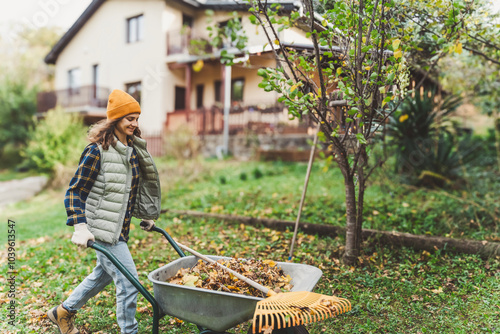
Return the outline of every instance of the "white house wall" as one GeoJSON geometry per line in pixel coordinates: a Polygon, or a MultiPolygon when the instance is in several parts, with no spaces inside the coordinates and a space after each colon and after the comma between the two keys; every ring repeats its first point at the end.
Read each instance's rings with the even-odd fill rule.
{"type": "Polygon", "coordinates": [[[81,86],[92,85],[92,68],[94,64],[99,64],[99,86],[111,89],[125,89],[125,83],[142,82],[141,106],[142,110],[140,123],[142,128],[148,131],[160,131],[165,121],[165,103],[162,92],[165,79],[168,75],[164,62],[164,56],[166,48],[165,32],[162,21],[166,6],[164,1],[126,1],[108,0],[100,7],[58,56],[55,74],[55,89],[68,89],[68,70],[75,68],[81,68],[81,86]],[[142,41],[131,43],[126,43],[126,19],[140,14],[144,14],[144,37],[142,41]]]}

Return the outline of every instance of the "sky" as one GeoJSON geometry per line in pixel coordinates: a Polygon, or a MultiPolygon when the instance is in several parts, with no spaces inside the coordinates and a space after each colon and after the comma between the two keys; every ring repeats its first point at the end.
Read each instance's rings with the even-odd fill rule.
{"type": "Polygon", "coordinates": [[[4,37],[8,38],[10,32],[18,30],[22,25],[26,25],[37,28],[55,26],[62,28],[64,32],[72,25],[89,5],[92,0],[12,0],[10,1],[5,1],[0,12],[0,34],[4,37]]]}

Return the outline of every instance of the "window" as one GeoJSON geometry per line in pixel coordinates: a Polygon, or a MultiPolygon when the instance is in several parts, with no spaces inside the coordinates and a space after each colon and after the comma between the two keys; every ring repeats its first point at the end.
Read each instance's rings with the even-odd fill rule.
{"type": "Polygon", "coordinates": [[[214,82],[215,98],[215,102],[222,102],[222,98],[221,91],[222,84],[220,80],[218,80],[214,82]]]}
{"type": "Polygon", "coordinates": [[[185,110],[185,109],[186,89],[184,87],[180,87],[176,86],[175,89],[175,110],[185,110]]]}
{"type": "Polygon", "coordinates": [[[132,83],[126,84],[126,92],[136,99],[139,104],[141,103],[141,82],[136,82],[132,83]]]}
{"type": "Polygon", "coordinates": [[[143,39],[143,24],[144,18],[143,20],[144,15],[140,15],[127,19],[127,43],[132,43],[140,41],[144,40],[143,39]]]}
{"type": "Polygon", "coordinates": [[[184,28],[186,26],[192,28],[194,23],[194,21],[193,17],[189,16],[185,14],[183,14],[182,19],[183,23],[182,24],[184,28]]]}
{"type": "Polygon", "coordinates": [[[81,82],[81,72],[79,68],[75,68],[68,71],[68,82],[69,94],[71,95],[78,94],[80,90],[81,82]]]}
{"type": "MultiPolygon", "coordinates": [[[[235,102],[233,101],[239,102],[243,101],[244,82],[244,78],[239,78],[241,79],[233,79],[231,83],[231,101],[235,102]]],[[[214,82],[215,99],[215,103],[216,102],[222,103],[222,81],[218,80],[214,82]]]]}
{"type": "Polygon", "coordinates": [[[231,94],[231,100],[239,102],[243,101],[244,81],[244,79],[233,79],[232,81],[231,94]]]}

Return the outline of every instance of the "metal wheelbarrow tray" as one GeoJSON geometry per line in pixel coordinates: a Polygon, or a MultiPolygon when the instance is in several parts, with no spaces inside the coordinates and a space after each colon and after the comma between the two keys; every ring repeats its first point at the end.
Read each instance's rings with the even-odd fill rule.
{"type": "MultiPolygon", "coordinates": [[[[262,298],[239,294],[173,284],[165,282],[176,274],[180,268],[192,268],[199,260],[194,256],[187,256],[178,259],[150,273],[147,278],[153,283],[154,295],[162,315],[169,315],[215,331],[223,331],[242,323],[252,318],[257,304],[262,298]]],[[[293,287],[291,291],[311,291],[322,275],[322,270],[309,265],[283,262],[277,262],[277,266],[281,267],[286,275],[290,275],[293,287]]],[[[207,256],[214,260],[231,258],[216,256],[207,256]]]]}

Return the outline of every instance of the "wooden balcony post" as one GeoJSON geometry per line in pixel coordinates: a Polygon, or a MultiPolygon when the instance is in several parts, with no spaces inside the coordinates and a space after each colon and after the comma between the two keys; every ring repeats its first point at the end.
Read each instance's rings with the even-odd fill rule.
{"type": "Polygon", "coordinates": [[[185,109],[189,112],[187,113],[191,112],[191,103],[192,79],[192,70],[190,64],[186,64],[185,69],[185,82],[186,86],[185,103],[185,109]]]}

